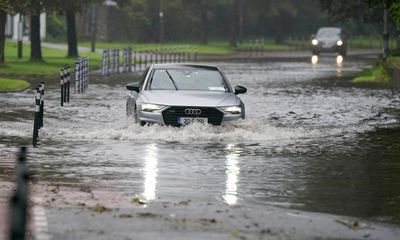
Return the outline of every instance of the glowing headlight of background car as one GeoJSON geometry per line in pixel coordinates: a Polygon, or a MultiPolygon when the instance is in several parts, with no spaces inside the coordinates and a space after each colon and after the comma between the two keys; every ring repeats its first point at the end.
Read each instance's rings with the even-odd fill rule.
{"type": "Polygon", "coordinates": [[[342,46],[343,45],[343,41],[342,40],[338,40],[337,42],[337,46],[342,46]]]}
{"type": "Polygon", "coordinates": [[[311,41],[312,45],[316,46],[314,45],[318,45],[318,43],[319,43],[317,39],[314,39],[311,41]]]}
{"type": "Polygon", "coordinates": [[[242,110],[243,109],[239,106],[228,106],[226,107],[221,107],[222,110],[229,113],[234,114],[241,114],[242,110]]]}
{"type": "Polygon", "coordinates": [[[164,108],[166,106],[162,105],[154,104],[147,103],[143,103],[141,106],[141,110],[147,112],[151,112],[158,111],[164,108]]]}

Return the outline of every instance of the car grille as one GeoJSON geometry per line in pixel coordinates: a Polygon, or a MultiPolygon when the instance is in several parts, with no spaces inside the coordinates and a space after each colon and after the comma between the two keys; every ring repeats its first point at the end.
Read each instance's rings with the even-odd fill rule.
{"type": "Polygon", "coordinates": [[[209,107],[192,107],[188,106],[182,107],[173,106],[168,108],[162,112],[163,120],[166,125],[179,126],[177,119],[179,117],[197,117],[208,118],[208,123],[214,125],[220,125],[222,121],[223,117],[224,114],[222,112],[215,108],[209,107]],[[189,109],[200,109],[202,114],[198,115],[190,115],[185,114],[185,109],[189,109]]]}

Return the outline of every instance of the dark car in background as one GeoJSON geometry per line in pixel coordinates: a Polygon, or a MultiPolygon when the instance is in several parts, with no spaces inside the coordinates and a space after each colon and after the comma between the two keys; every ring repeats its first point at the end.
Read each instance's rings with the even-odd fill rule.
{"type": "Polygon", "coordinates": [[[340,55],[345,56],[347,53],[347,42],[344,34],[342,28],[332,27],[323,27],[318,30],[317,34],[312,36],[311,43],[311,50],[313,55],[318,55],[321,53],[337,53],[340,55]]]}

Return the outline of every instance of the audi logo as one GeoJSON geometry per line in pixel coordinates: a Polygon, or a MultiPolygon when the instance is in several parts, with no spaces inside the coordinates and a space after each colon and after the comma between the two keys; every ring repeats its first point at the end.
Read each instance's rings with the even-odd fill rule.
{"type": "Polygon", "coordinates": [[[202,113],[201,109],[188,108],[186,109],[185,110],[185,114],[188,115],[200,115],[202,113]]]}

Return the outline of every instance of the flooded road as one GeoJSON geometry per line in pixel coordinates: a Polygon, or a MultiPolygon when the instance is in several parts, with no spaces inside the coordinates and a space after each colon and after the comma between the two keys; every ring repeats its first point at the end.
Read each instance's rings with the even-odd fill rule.
{"type": "MultiPolygon", "coordinates": [[[[356,87],[349,83],[349,77],[371,63],[369,59],[350,59],[340,67],[335,66],[333,58],[321,58],[317,65],[292,61],[247,63],[218,63],[233,85],[242,85],[248,87],[248,93],[240,96],[246,106],[246,120],[220,126],[192,125],[180,128],[160,126],[148,126],[142,127],[132,124],[125,116],[126,85],[132,77],[110,80],[100,78],[93,80],[86,95],[72,95],[72,102],[64,108],[58,106],[58,85],[48,86],[45,95],[45,125],[40,134],[41,146],[36,149],[30,149],[30,163],[37,180],[54,184],[114,191],[132,197],[138,197],[149,202],[157,202],[190,200],[194,202],[214,202],[231,205],[266,207],[271,206],[366,218],[372,220],[400,224],[400,100],[388,90],[356,87]]],[[[21,93],[0,93],[0,148],[0,179],[9,180],[17,145],[30,144],[32,131],[33,92],[29,90],[21,93]]]]}

